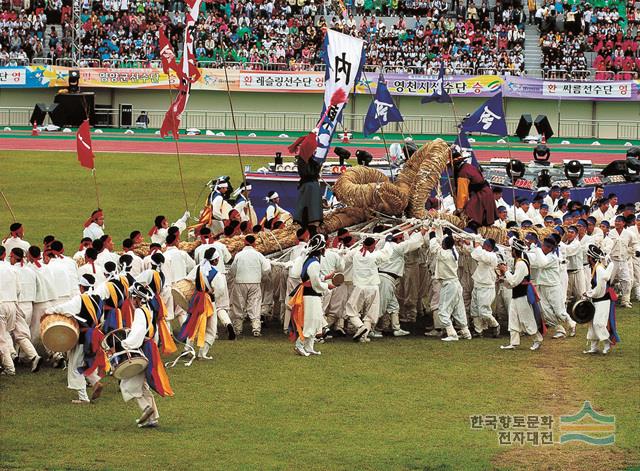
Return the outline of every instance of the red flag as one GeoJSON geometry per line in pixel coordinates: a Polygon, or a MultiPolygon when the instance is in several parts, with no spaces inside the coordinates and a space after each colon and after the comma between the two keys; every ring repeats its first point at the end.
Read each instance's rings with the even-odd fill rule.
{"type": "Polygon", "coordinates": [[[176,58],[175,53],[165,33],[166,28],[161,28],[160,31],[159,41],[160,55],[162,63],[162,68],[164,73],[168,74],[170,70],[174,70],[180,78],[180,70],[176,62],[176,58]]]}
{"type": "Polygon", "coordinates": [[[182,116],[187,104],[189,93],[189,84],[184,82],[180,87],[179,92],[166,113],[160,130],[160,134],[163,139],[171,133],[174,139],[179,139],[179,128],[182,116]]]}
{"type": "Polygon", "coordinates": [[[84,120],[76,133],[76,137],[78,160],[83,167],[90,169],[94,169],[94,159],[95,157],[93,153],[91,140],[89,120],[84,120]]]}

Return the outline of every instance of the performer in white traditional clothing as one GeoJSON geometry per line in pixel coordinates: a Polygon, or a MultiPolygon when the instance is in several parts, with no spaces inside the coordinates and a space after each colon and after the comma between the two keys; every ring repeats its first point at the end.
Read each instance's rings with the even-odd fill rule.
{"type": "Polygon", "coordinates": [[[50,250],[50,259],[47,265],[52,274],[56,291],[55,297],[57,303],[62,303],[67,301],[79,293],[78,284],[79,282],[76,262],[72,259],[64,255],[64,247],[62,242],[56,240],[51,243],[50,250]]]}
{"type": "Polygon", "coordinates": [[[549,326],[554,327],[556,332],[552,338],[557,339],[564,338],[567,334],[563,324],[567,324],[569,328],[569,337],[575,336],[576,328],[576,323],[571,319],[566,311],[566,306],[564,302],[563,290],[560,274],[561,270],[560,259],[555,240],[549,237],[544,239],[541,247],[532,247],[527,253],[531,267],[538,269],[537,283],[540,299],[540,307],[542,315],[549,326]]]}
{"type": "Polygon", "coordinates": [[[262,225],[267,229],[275,229],[285,221],[291,218],[291,214],[283,208],[279,206],[280,201],[280,197],[278,193],[274,191],[270,191],[266,198],[268,204],[262,225]]]}
{"type": "Polygon", "coordinates": [[[20,248],[15,247],[11,252],[10,257],[10,262],[14,269],[16,274],[18,287],[18,298],[15,325],[13,332],[11,334],[16,345],[20,348],[20,352],[31,364],[32,373],[38,371],[42,361],[42,359],[36,351],[31,339],[30,323],[33,311],[33,305],[36,295],[36,274],[25,266],[25,252],[20,248]]]}
{"type": "Polygon", "coordinates": [[[174,317],[178,317],[182,322],[187,313],[178,305],[174,303],[173,297],[170,293],[170,287],[175,283],[185,278],[195,267],[195,262],[186,251],[179,249],[179,241],[175,234],[169,234],[166,239],[166,248],[163,254],[165,258],[162,270],[166,277],[165,283],[169,288],[169,293],[163,293],[165,302],[167,305],[167,320],[171,321],[174,317]]]}
{"type": "Polygon", "coordinates": [[[335,286],[325,283],[326,278],[321,275],[320,261],[326,246],[324,235],[318,234],[311,238],[305,251],[306,255],[300,275],[301,283],[291,301],[292,307],[292,318],[297,337],[294,349],[297,354],[303,356],[318,355],[322,354],[314,348],[316,335],[321,332],[325,323],[322,306],[322,296],[335,286]]]}
{"type": "Polygon", "coordinates": [[[495,289],[496,285],[497,275],[496,271],[498,263],[498,257],[495,252],[496,247],[496,243],[492,238],[484,240],[482,244],[474,242],[474,248],[471,254],[471,258],[477,262],[477,266],[473,274],[473,287],[470,312],[473,319],[475,332],[480,336],[485,330],[492,329],[493,337],[498,337],[500,332],[500,327],[492,312],[492,305],[494,301],[496,293],[495,289]]]}
{"type": "Polygon", "coordinates": [[[122,347],[128,350],[142,349],[149,362],[147,369],[136,376],[120,380],[120,388],[124,402],[135,399],[142,413],[137,422],[138,427],[157,427],[159,415],[155,400],[151,391],[150,387],[163,396],[174,396],[171,388],[154,339],[156,338],[158,329],[153,314],[147,303],[154,297],[153,293],[143,285],[135,282],[130,289],[130,296],[135,310],[132,326],[125,339],[121,341],[122,347]]]}
{"type": "Polygon", "coordinates": [[[211,222],[211,230],[214,235],[221,234],[224,230],[224,221],[228,219],[229,211],[233,209],[227,200],[227,193],[229,189],[229,185],[224,177],[220,177],[216,181],[208,198],[208,202],[211,207],[211,213],[212,217],[211,222]]]}
{"type": "Polygon", "coordinates": [[[296,233],[296,237],[298,241],[297,245],[292,247],[288,255],[288,262],[284,263],[288,270],[286,285],[285,309],[283,319],[283,331],[287,336],[290,332],[289,331],[291,317],[291,307],[289,302],[293,293],[297,286],[301,283],[300,276],[305,258],[305,252],[310,236],[308,230],[304,228],[299,228],[296,233]]]}
{"type": "Polygon", "coordinates": [[[628,230],[632,234],[633,244],[633,252],[631,264],[633,275],[633,290],[636,300],[640,301],[640,214],[637,214],[635,220],[635,226],[629,227],[628,230]]]}
{"type": "Polygon", "coordinates": [[[187,222],[190,215],[190,211],[185,211],[182,217],[176,221],[170,226],[168,221],[164,215],[155,216],[154,225],[150,230],[148,234],[151,238],[151,242],[162,245],[164,244],[169,233],[169,227],[177,227],[181,234],[186,228],[187,222]]]}
{"type": "Polygon", "coordinates": [[[574,226],[570,226],[567,230],[566,235],[566,242],[561,243],[561,249],[566,257],[567,265],[568,281],[567,294],[566,298],[570,303],[580,298],[586,289],[586,283],[584,278],[583,261],[583,254],[584,248],[577,237],[578,233],[578,229],[574,226]]]}
{"type": "Polygon", "coordinates": [[[365,342],[369,339],[367,335],[377,323],[380,313],[380,293],[379,289],[380,279],[378,268],[382,263],[389,259],[391,252],[388,248],[376,251],[376,240],[368,236],[364,241],[362,248],[347,255],[352,259],[353,290],[346,305],[346,317],[356,330],[352,340],[365,342]],[[360,318],[362,314],[364,321],[360,318]]]}
{"type": "Polygon", "coordinates": [[[236,198],[234,207],[240,215],[242,222],[247,221],[250,225],[252,227],[259,223],[254,209],[250,199],[250,194],[252,186],[243,182],[233,194],[236,198]]]}
{"type": "Polygon", "coordinates": [[[610,262],[606,269],[602,262],[605,257],[603,252],[597,247],[593,245],[588,248],[588,256],[592,271],[591,287],[584,294],[585,297],[590,298],[594,305],[595,309],[595,313],[593,319],[589,322],[589,326],[587,334],[587,340],[590,341],[590,348],[583,353],[588,354],[600,353],[599,347],[600,341],[604,343],[601,353],[606,354],[610,351],[611,345],[619,340],[615,324],[615,302],[612,298],[612,291],[609,286],[609,282],[615,268],[614,264],[610,262]]]}
{"type": "Polygon", "coordinates": [[[613,284],[617,282],[620,287],[621,296],[620,303],[621,307],[626,307],[631,308],[630,296],[633,282],[628,262],[634,253],[634,241],[631,232],[625,228],[625,220],[624,216],[620,215],[615,218],[615,227],[609,231],[608,237],[612,240],[613,244],[609,255],[613,265],[610,282],[613,284]]]}
{"type": "Polygon", "coordinates": [[[231,292],[231,303],[232,321],[236,335],[241,335],[243,328],[243,322],[248,314],[251,324],[253,336],[261,337],[261,323],[260,314],[262,294],[260,285],[263,276],[267,275],[270,270],[269,261],[259,252],[255,248],[256,237],[248,234],[245,238],[245,247],[236,254],[230,269],[231,276],[235,278],[231,292]]]}
{"type": "Polygon", "coordinates": [[[17,274],[12,265],[4,260],[6,252],[4,246],[0,246],[0,366],[2,366],[1,374],[11,376],[15,375],[15,369],[12,354],[13,344],[10,333],[14,330],[17,313],[18,291],[19,287],[18,283],[17,274]]]}
{"type": "Polygon", "coordinates": [[[16,222],[10,225],[10,235],[2,241],[2,245],[6,249],[6,253],[11,253],[13,248],[20,248],[26,253],[31,245],[24,238],[24,228],[22,224],[18,222],[16,222]]]}
{"type": "Polygon", "coordinates": [[[468,328],[462,293],[462,287],[458,278],[458,263],[459,255],[452,236],[443,234],[441,227],[437,227],[435,233],[430,234],[430,250],[436,256],[435,278],[441,282],[440,301],[438,309],[438,318],[441,325],[446,331],[447,335],[442,340],[447,342],[460,340],[452,322],[453,318],[460,327],[460,333],[464,339],[471,339],[471,334],[468,328]]]}
{"type": "Polygon", "coordinates": [[[190,309],[186,320],[183,324],[179,338],[181,340],[188,339],[191,344],[195,343],[199,349],[197,357],[203,360],[210,360],[209,351],[216,339],[219,316],[223,315],[221,319],[229,331],[229,335],[235,337],[227,311],[228,307],[219,307],[217,301],[226,294],[226,284],[225,275],[218,272],[216,268],[219,256],[218,251],[213,246],[205,251],[201,262],[189,274],[187,278],[195,283],[194,295],[190,303],[190,309]],[[202,321],[201,316],[205,316],[206,320],[202,321]]]}
{"type": "Polygon", "coordinates": [[[131,256],[130,272],[132,276],[136,276],[140,274],[144,269],[143,259],[134,251],[134,243],[132,239],[128,238],[122,242],[123,249],[123,253],[131,256]]]}
{"type": "MultiPolygon", "coordinates": [[[[398,230],[388,236],[386,240],[385,247],[390,253],[389,259],[381,263],[378,268],[380,280],[380,318],[388,313],[391,319],[391,326],[393,333],[396,337],[409,335],[409,332],[401,328],[399,315],[400,307],[396,294],[400,278],[403,276],[405,268],[405,255],[410,252],[415,251],[423,245],[426,229],[422,229],[422,233],[418,232],[412,234],[406,241],[404,233],[398,230]]],[[[368,335],[373,338],[382,337],[381,333],[374,329],[368,335]]]]}
{"type": "Polygon", "coordinates": [[[100,396],[103,386],[100,382],[100,373],[105,374],[106,359],[100,345],[92,345],[100,342],[104,337],[98,329],[103,319],[102,304],[101,297],[93,291],[95,280],[93,276],[86,274],[79,279],[79,293],[66,302],[48,308],[46,314],[59,314],[76,319],[80,328],[80,335],[78,343],[68,352],[67,376],[68,388],[77,391],[78,398],[71,401],[75,404],[87,404],[91,401],[86,393],[87,380],[93,387],[91,400],[95,400],[100,396]],[[98,347],[98,354],[93,354],[93,347],[98,347]],[[90,356],[91,365],[86,363],[90,356]]]}
{"type": "Polygon", "coordinates": [[[512,255],[515,261],[513,272],[508,272],[505,264],[499,265],[500,270],[503,274],[506,285],[512,289],[512,297],[509,309],[509,321],[510,343],[505,346],[501,346],[501,349],[509,350],[517,348],[520,344],[520,336],[522,333],[533,336],[534,340],[531,350],[538,350],[541,346],[543,339],[538,326],[532,306],[528,298],[530,286],[530,266],[525,251],[527,248],[526,243],[518,239],[511,239],[512,255]]]}
{"type": "Polygon", "coordinates": [[[86,220],[84,224],[83,237],[90,238],[93,242],[93,240],[100,239],[104,234],[104,212],[100,209],[96,209],[98,210],[93,211],[90,218],[86,220]]]}

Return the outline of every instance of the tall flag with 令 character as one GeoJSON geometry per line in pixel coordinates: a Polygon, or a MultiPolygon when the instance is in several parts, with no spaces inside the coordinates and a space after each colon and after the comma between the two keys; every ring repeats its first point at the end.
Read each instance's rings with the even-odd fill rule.
{"type": "Polygon", "coordinates": [[[314,130],[294,142],[289,148],[290,152],[295,153],[308,162],[311,157],[320,164],[326,160],[337,125],[341,122],[343,109],[346,105],[350,93],[358,82],[364,65],[365,57],[363,40],[329,29],[324,39],[323,54],[326,66],[324,104],[321,116],[314,130]]]}
{"type": "Polygon", "coordinates": [[[77,154],[80,165],[89,169],[94,169],[94,154],[92,148],[92,146],[89,121],[85,119],[78,129],[76,134],[77,154]]]}
{"type": "Polygon", "coordinates": [[[444,72],[444,65],[441,61],[438,72],[438,77],[434,85],[433,92],[432,94],[426,97],[422,98],[421,103],[423,104],[432,102],[443,103],[452,103],[452,100],[445,87],[444,72]]]}
{"type": "Polygon", "coordinates": [[[160,134],[163,138],[167,136],[171,133],[174,139],[178,139],[180,122],[187,105],[189,98],[191,84],[197,81],[200,77],[200,73],[198,69],[194,52],[194,36],[195,24],[198,17],[200,6],[202,0],[185,0],[189,9],[186,16],[186,21],[183,50],[178,73],[179,80],[178,93],[166,114],[160,129],[160,134]]]}
{"type": "Polygon", "coordinates": [[[503,106],[502,92],[499,92],[484,103],[472,114],[462,122],[461,132],[480,132],[500,136],[505,136],[508,134],[503,106]]]}
{"type": "Polygon", "coordinates": [[[369,108],[365,119],[363,131],[365,137],[369,136],[385,125],[392,122],[402,122],[403,118],[399,110],[393,100],[382,75],[380,75],[377,86],[375,97],[369,108]]]}

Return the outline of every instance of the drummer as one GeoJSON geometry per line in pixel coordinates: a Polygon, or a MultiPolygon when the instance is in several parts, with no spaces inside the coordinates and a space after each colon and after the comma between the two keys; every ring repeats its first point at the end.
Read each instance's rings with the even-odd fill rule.
{"type": "Polygon", "coordinates": [[[142,349],[149,362],[146,370],[132,377],[121,379],[120,388],[124,402],[135,399],[142,412],[136,422],[140,428],[149,427],[157,427],[159,416],[157,407],[150,388],[162,396],[174,396],[155,341],[157,329],[157,323],[148,304],[154,297],[154,293],[145,286],[136,282],[130,289],[130,297],[135,310],[132,326],[125,339],[121,341],[121,346],[128,350],[142,349]]]}
{"type": "Polygon", "coordinates": [[[101,346],[101,342],[104,336],[98,328],[102,321],[102,302],[100,296],[94,293],[95,277],[89,274],[83,274],[79,280],[79,286],[80,294],[75,296],[71,300],[48,309],[46,314],[59,314],[73,318],[78,321],[80,329],[80,336],[77,343],[68,353],[68,365],[67,372],[68,388],[77,391],[78,399],[71,400],[73,404],[89,404],[90,400],[87,394],[86,385],[87,380],[93,387],[91,401],[94,401],[100,397],[103,387],[100,381],[106,372],[107,364],[106,356],[101,346]]]}
{"type": "Polygon", "coordinates": [[[610,350],[612,345],[620,341],[616,328],[615,309],[615,302],[617,298],[613,289],[608,285],[615,265],[611,263],[606,267],[601,263],[605,255],[596,245],[590,245],[587,249],[587,256],[591,270],[591,288],[586,291],[583,296],[591,299],[595,308],[594,318],[589,322],[587,338],[590,342],[590,348],[582,353],[589,354],[599,353],[599,343],[603,342],[602,354],[607,354],[610,350]]]}

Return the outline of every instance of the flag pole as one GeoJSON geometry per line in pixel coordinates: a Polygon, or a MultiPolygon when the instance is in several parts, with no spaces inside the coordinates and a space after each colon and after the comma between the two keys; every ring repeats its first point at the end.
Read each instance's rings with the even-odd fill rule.
{"type": "Polygon", "coordinates": [[[91,171],[93,178],[94,186],[96,195],[97,207],[97,208],[101,208],[100,203],[99,192],[96,174],[96,170],[94,165],[94,167],[91,171]]]}
{"type": "MultiPolygon", "coordinates": [[[[185,186],[182,167],[178,141],[178,136],[172,136],[175,144],[176,155],[177,159],[180,179],[185,206],[186,211],[190,211],[189,210],[185,186]]],[[[168,74],[168,79],[170,102],[170,107],[173,106],[173,99],[171,77],[171,69],[168,69],[167,76],[168,74]]],[[[172,129],[176,129],[175,122],[175,115],[171,112],[172,129]]],[[[179,128],[177,131],[179,136],[179,128]]]]}
{"type": "Polygon", "coordinates": [[[11,206],[3,191],[1,190],[0,189],[0,193],[13,219],[14,224],[16,222],[16,218],[11,206]]]}
{"type": "MultiPolygon", "coordinates": [[[[383,128],[384,127],[378,115],[378,123],[385,150],[386,157],[389,167],[392,181],[394,177],[389,151],[383,128]]],[[[369,83],[364,66],[362,71],[365,82],[371,98],[372,102],[374,102],[375,98],[369,83]]],[[[379,76],[382,77],[382,74],[379,76]]]]}
{"type": "MultiPolygon", "coordinates": [[[[516,206],[515,183],[512,178],[511,184],[512,194],[513,221],[516,221],[516,206]]],[[[507,135],[505,136],[506,140],[508,154],[509,160],[509,166],[511,165],[512,157],[510,143],[509,138],[508,127],[507,129],[507,135]]],[[[506,106],[504,94],[502,96],[502,103],[504,112],[505,120],[505,127],[507,126],[506,119],[506,106]]]]}
{"type": "Polygon", "coordinates": [[[243,161],[240,149],[239,139],[237,127],[235,118],[235,114],[231,95],[225,56],[227,49],[224,43],[225,42],[221,42],[222,48],[222,61],[227,93],[231,115],[236,147],[236,150],[240,165],[243,184],[246,188],[246,180],[243,161]]]}

